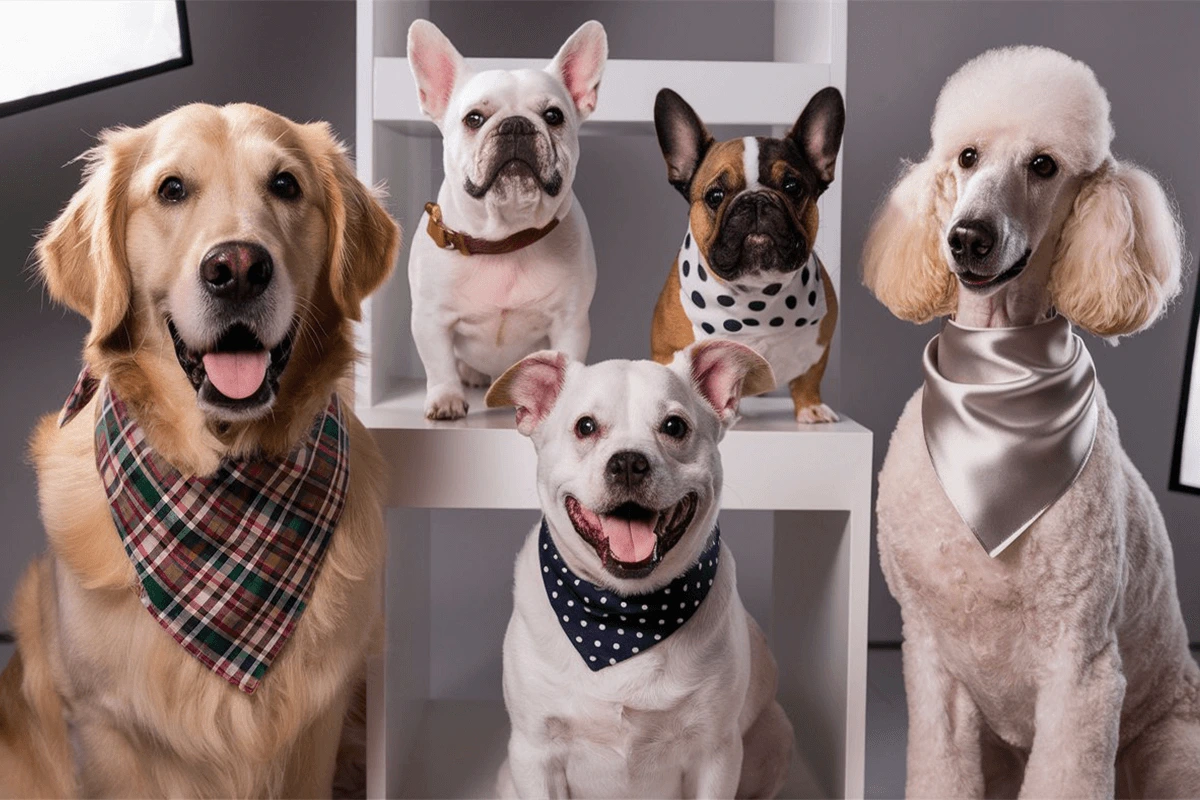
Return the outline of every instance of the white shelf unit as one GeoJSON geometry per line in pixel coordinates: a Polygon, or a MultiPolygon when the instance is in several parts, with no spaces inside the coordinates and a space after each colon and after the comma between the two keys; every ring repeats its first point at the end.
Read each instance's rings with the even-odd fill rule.
{"type": "MultiPolygon", "coordinates": [[[[472,412],[461,422],[430,424],[422,415],[424,378],[410,337],[406,247],[393,278],[367,303],[358,336],[364,356],[356,377],[357,413],[373,431],[390,464],[387,648],[370,668],[368,796],[375,797],[489,797],[507,740],[507,722],[499,695],[481,699],[432,697],[431,682],[435,515],[447,509],[537,509],[533,446],[516,432],[510,410],[484,411],[481,392],[468,393],[472,412]]],[[[773,546],[769,618],[762,621],[780,665],[779,696],[797,731],[796,767],[784,797],[862,797],[864,769],[867,609],[872,433],[849,420],[826,426],[797,426],[786,398],[770,397],[746,401],[743,418],[721,445],[726,476],[723,508],[770,512],[773,546]]],[[[613,58],[607,64],[597,111],[580,132],[586,137],[635,136],[657,156],[652,119],[653,97],[663,85],[681,91],[709,125],[728,135],[790,128],[805,100],[825,85],[845,86],[846,6],[844,0],[777,1],[773,10],[774,61],[680,61],[613,58]]],[[[440,140],[433,125],[421,117],[404,54],[407,25],[450,1],[358,0],[357,165],[363,181],[388,184],[391,208],[405,226],[405,239],[426,234],[414,227],[424,203],[435,196],[440,176],[440,140]]],[[[840,283],[840,180],[821,199],[821,227],[817,246],[836,286],[840,283]]],[[[468,59],[478,68],[545,65],[561,41],[545,41],[533,59],[468,59]]],[[[580,193],[596,236],[598,218],[627,211],[602,208],[580,193]]],[[[683,204],[653,210],[673,229],[685,218],[683,204]]],[[[621,313],[596,302],[592,309],[593,322],[621,313]]],[[[613,274],[600,258],[599,284],[613,274]]],[[[686,21],[688,2],[670,3],[686,21]]],[[[674,252],[663,252],[663,277],[674,252]]]]}

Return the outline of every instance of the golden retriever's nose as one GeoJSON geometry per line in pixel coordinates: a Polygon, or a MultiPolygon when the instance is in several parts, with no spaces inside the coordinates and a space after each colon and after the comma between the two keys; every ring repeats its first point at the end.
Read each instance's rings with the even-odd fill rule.
{"type": "Polygon", "coordinates": [[[260,245],[244,242],[227,242],[213,247],[201,260],[200,275],[206,289],[214,297],[235,302],[245,302],[260,296],[270,284],[273,272],[273,261],[268,251],[260,245]]]}

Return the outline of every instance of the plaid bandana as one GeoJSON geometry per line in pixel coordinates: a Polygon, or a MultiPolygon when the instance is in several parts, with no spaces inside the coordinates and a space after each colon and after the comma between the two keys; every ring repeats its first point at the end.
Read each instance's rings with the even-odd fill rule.
{"type": "MultiPolygon", "coordinates": [[[[253,692],[294,629],[310,597],[329,542],[343,510],[349,475],[349,439],[339,398],[334,394],[327,409],[316,418],[309,437],[283,460],[224,461],[210,477],[185,477],[147,444],[144,433],[121,400],[106,385],[95,433],[96,463],[108,497],[113,520],[141,584],[140,599],[152,616],[192,655],[229,682],[248,694],[253,692]]],[[[60,416],[60,426],[67,423],[88,403],[100,384],[85,368],[60,416]]]]}
{"type": "Polygon", "coordinates": [[[719,564],[720,540],[719,527],[714,527],[709,543],[695,564],[665,587],[644,595],[619,595],[578,577],[563,562],[553,542],[547,523],[543,518],[539,538],[539,555],[545,592],[562,629],[587,666],[595,672],[633,657],[661,642],[685,624],[700,607],[713,583],[719,564]]]}

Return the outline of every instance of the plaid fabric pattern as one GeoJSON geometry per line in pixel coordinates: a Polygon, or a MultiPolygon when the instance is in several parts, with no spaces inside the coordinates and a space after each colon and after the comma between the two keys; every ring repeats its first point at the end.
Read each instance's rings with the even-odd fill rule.
{"type": "MultiPolygon", "coordinates": [[[[340,519],[349,481],[349,436],[337,394],[315,421],[308,438],[280,461],[252,460],[222,463],[214,474],[203,477],[185,477],[147,444],[143,432],[121,401],[106,384],[95,432],[95,454],[116,527],[140,581],[140,600],[158,623],[198,660],[242,691],[252,694],[293,631],[309,600],[332,534],[340,519]]],[[[64,422],[85,405],[98,386],[82,376],[64,411],[64,422]]]]}

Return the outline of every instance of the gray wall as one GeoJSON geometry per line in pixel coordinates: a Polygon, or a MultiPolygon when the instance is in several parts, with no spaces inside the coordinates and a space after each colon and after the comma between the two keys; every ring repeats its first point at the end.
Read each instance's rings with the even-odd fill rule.
{"type": "MultiPolygon", "coordinates": [[[[881,463],[891,431],[905,401],[919,385],[919,354],[937,326],[918,327],[895,319],[852,278],[873,210],[897,173],[900,158],[920,158],[929,147],[929,121],[941,83],[962,63],[989,47],[1024,43],[1055,47],[1092,65],[1113,106],[1116,155],[1143,164],[1166,180],[1177,199],[1193,254],[1200,249],[1200,102],[1200,2],[855,2],[849,5],[848,121],[845,140],[842,308],[842,409],[875,431],[876,464],[881,463]]],[[[1123,444],[1159,499],[1172,537],[1181,598],[1193,642],[1200,639],[1200,498],[1166,491],[1195,275],[1169,315],[1154,328],[1113,348],[1091,337],[1087,340],[1120,427],[1123,444]]],[[[899,610],[890,598],[877,566],[873,566],[870,636],[874,639],[899,639],[899,610]]]]}

